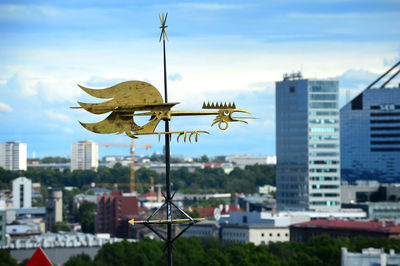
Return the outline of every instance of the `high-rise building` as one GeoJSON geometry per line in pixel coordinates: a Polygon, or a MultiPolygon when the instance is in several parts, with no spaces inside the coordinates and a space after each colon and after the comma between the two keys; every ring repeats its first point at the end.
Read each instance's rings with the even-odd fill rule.
{"type": "Polygon", "coordinates": [[[400,182],[400,83],[393,87],[386,87],[394,78],[399,72],[394,73],[391,77],[386,78],[391,71],[395,72],[395,67],[400,65],[400,61],[396,65],[376,80],[351,101],[341,108],[340,112],[341,120],[341,173],[343,179],[352,182],[356,180],[375,180],[386,183],[395,182],[400,182]],[[380,83],[384,80],[386,80],[381,86],[380,83]]]}
{"type": "Polygon", "coordinates": [[[79,142],[71,144],[71,171],[79,169],[97,169],[98,165],[98,144],[94,142],[88,141],[79,141],[79,142]]]}
{"type": "Polygon", "coordinates": [[[7,142],[5,143],[0,143],[0,167],[1,167],[7,170],[13,170],[11,171],[20,170],[26,170],[27,168],[27,146],[25,143],[17,142],[7,142]]]}
{"type": "Polygon", "coordinates": [[[139,203],[137,197],[131,196],[124,196],[122,191],[112,191],[110,195],[99,196],[97,202],[98,205],[96,219],[96,233],[108,233],[112,236],[128,238],[132,236],[130,234],[131,232],[129,225],[128,220],[138,214],[139,207],[139,203]]]}
{"type": "Polygon", "coordinates": [[[298,73],[285,76],[283,81],[276,82],[276,144],[277,166],[276,175],[277,195],[277,209],[282,210],[335,210],[340,208],[340,152],[338,94],[338,80],[323,80],[305,79],[298,73]]]}
{"type": "Polygon", "coordinates": [[[25,177],[19,177],[12,181],[13,187],[13,208],[15,209],[30,208],[32,207],[32,184],[31,180],[25,177]]]}

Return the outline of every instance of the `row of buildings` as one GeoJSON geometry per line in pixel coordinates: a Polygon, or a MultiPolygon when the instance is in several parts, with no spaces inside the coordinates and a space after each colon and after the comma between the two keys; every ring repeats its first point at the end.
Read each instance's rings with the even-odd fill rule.
{"type": "MultiPolygon", "coordinates": [[[[64,169],[69,168],[71,171],[81,169],[96,169],[99,165],[98,148],[99,144],[91,141],[81,141],[71,144],[71,162],[58,164],[40,164],[33,162],[27,165],[27,144],[19,142],[8,142],[0,144],[0,167],[5,169],[14,171],[19,170],[27,170],[27,167],[47,167],[64,169]]],[[[230,155],[217,156],[216,159],[222,161],[219,163],[195,163],[189,158],[183,163],[178,163],[172,164],[172,168],[178,168],[185,167],[191,169],[210,167],[221,167],[230,171],[235,167],[239,167],[243,168],[247,165],[261,164],[272,165],[276,165],[276,156],[254,156],[247,154],[234,154],[230,155]]],[[[103,165],[112,167],[115,163],[120,163],[125,166],[130,166],[132,162],[131,156],[107,156],[103,158],[105,162],[103,165]]],[[[151,163],[149,158],[141,158],[142,164],[159,172],[165,171],[165,164],[155,162],[151,163]]]]}
{"type": "Polygon", "coordinates": [[[25,177],[18,177],[12,181],[12,193],[9,195],[5,195],[6,190],[0,191],[0,246],[4,246],[6,243],[6,235],[11,236],[11,235],[17,238],[44,233],[51,230],[54,224],[63,221],[63,194],[61,189],[57,188],[53,188],[44,205],[40,206],[33,206],[32,202],[38,199],[43,199],[40,189],[40,183],[34,183],[29,179],[25,177]]]}
{"type": "Polygon", "coordinates": [[[283,81],[276,82],[276,144],[277,166],[276,178],[277,192],[277,210],[339,210],[341,206],[340,201],[340,186],[341,180],[353,182],[357,180],[377,180],[383,183],[400,183],[400,83],[394,87],[385,87],[399,72],[388,78],[379,88],[377,84],[393,69],[400,64],[399,62],[362,92],[339,110],[339,89],[337,80],[319,80],[303,78],[300,73],[289,75],[284,75],[283,81]]]}

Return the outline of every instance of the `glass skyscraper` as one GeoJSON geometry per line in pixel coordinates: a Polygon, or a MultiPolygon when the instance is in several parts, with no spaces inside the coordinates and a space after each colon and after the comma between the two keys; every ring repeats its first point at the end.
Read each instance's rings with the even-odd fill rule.
{"type": "Polygon", "coordinates": [[[385,183],[396,182],[400,182],[400,87],[395,88],[381,88],[377,89],[371,88],[365,90],[351,101],[341,108],[340,112],[341,120],[341,155],[342,179],[352,182],[356,180],[377,180],[385,183]]]}
{"type": "Polygon", "coordinates": [[[283,81],[276,82],[276,144],[277,166],[276,180],[277,190],[277,206],[279,210],[336,210],[340,208],[340,146],[338,96],[338,80],[323,80],[303,79],[300,74],[291,75],[285,75],[283,81]]]}

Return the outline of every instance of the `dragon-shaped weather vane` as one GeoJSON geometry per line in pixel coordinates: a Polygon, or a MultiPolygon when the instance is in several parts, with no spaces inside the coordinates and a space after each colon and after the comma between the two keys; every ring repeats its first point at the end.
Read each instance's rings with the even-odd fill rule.
{"type": "Polygon", "coordinates": [[[164,102],[160,93],[155,87],[148,83],[143,81],[126,81],[105,89],[92,89],[77,85],[88,94],[94,97],[109,100],[101,103],[88,103],[78,102],[79,106],[71,108],[82,108],[93,114],[103,114],[111,112],[104,120],[96,123],[87,123],[79,122],[83,127],[92,132],[102,134],[120,134],[124,133],[131,138],[136,138],[140,135],[157,135],[160,142],[161,135],[165,135],[166,189],[165,202],[148,218],[143,221],[138,221],[130,220],[129,224],[141,223],[157,234],[160,238],[166,241],[168,253],[168,265],[172,265],[172,243],[188,229],[192,225],[202,220],[201,218],[192,218],[180,208],[174,204],[172,200],[175,193],[171,196],[170,167],[170,139],[173,134],[177,134],[177,142],[183,136],[184,141],[188,140],[191,142],[193,134],[197,142],[199,133],[205,133],[209,134],[209,132],[201,130],[179,131],[169,131],[169,122],[173,116],[192,116],[215,115],[214,119],[211,126],[217,125],[222,130],[226,130],[230,122],[242,122],[248,124],[244,119],[250,119],[253,117],[234,117],[233,113],[238,112],[250,114],[249,110],[237,109],[235,103],[205,103],[204,101],[202,107],[203,111],[174,111],[170,110],[179,102],[173,102],[169,103],[167,100],[167,85],[166,62],[165,42],[168,38],[166,31],[167,26],[165,25],[168,13],[164,17],[164,13],[159,16],[161,24],[160,43],[163,39],[164,73],[164,102]],[[172,238],[172,224],[186,223],[187,227],[180,232],[176,237],[172,238]],[[151,226],[155,224],[167,224],[167,238],[151,226]],[[151,220],[163,207],[166,207],[167,219],[151,220]],[[144,116],[149,117],[149,121],[143,125],[139,125],[134,121],[135,117],[139,117],[144,116]],[[171,208],[174,207],[186,218],[178,219],[173,219],[171,208]],[[161,132],[155,131],[161,120],[165,120],[165,131],[161,132]]]}

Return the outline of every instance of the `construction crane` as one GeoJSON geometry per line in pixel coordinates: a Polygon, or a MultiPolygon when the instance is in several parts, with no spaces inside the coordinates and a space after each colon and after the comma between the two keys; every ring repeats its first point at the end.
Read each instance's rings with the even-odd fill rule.
{"type": "Polygon", "coordinates": [[[133,193],[135,192],[135,183],[134,164],[134,158],[135,148],[140,148],[149,149],[153,146],[149,145],[136,146],[134,145],[134,141],[135,140],[131,139],[131,144],[110,143],[104,142],[97,143],[98,145],[108,147],[114,146],[121,147],[129,147],[130,149],[130,159],[131,161],[129,165],[130,165],[130,192],[133,193]]]}

